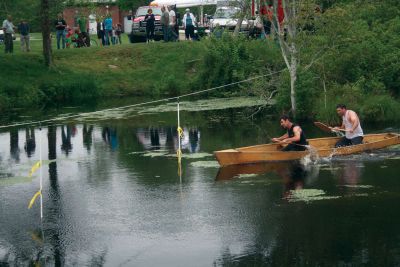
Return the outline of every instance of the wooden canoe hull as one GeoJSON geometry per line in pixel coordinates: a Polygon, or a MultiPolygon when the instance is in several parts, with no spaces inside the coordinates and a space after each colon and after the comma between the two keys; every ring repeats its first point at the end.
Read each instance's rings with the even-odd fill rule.
{"type": "MultiPolygon", "coordinates": [[[[277,144],[265,144],[233,149],[228,149],[214,152],[215,155],[220,165],[224,166],[240,164],[275,161],[287,161],[300,159],[310,154],[309,150],[303,151],[293,151],[285,152],[281,151],[283,145],[277,144]]],[[[395,133],[384,133],[382,134],[370,134],[364,136],[363,144],[336,148],[333,147],[341,137],[333,137],[310,139],[308,140],[311,147],[315,148],[315,152],[320,157],[325,157],[354,154],[379,149],[398,144],[400,144],[400,135],[395,133]]]]}

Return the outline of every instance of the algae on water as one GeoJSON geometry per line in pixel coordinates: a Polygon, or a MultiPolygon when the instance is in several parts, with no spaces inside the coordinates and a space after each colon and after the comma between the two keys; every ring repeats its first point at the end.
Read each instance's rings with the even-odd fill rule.
{"type": "Polygon", "coordinates": [[[288,198],[287,198],[289,202],[304,202],[308,203],[313,201],[324,200],[334,199],[341,198],[338,196],[327,196],[325,192],[323,190],[317,189],[300,189],[298,190],[290,190],[290,194],[288,198]]]}
{"type": "MultiPolygon", "coordinates": [[[[165,104],[155,106],[135,105],[123,107],[107,109],[93,112],[90,112],[73,115],[67,114],[63,114],[52,120],[57,121],[61,121],[69,119],[81,122],[88,121],[99,121],[117,119],[125,119],[134,117],[140,115],[146,115],[165,112],[177,112],[177,101],[173,101],[165,104]]],[[[238,108],[258,106],[270,104],[273,104],[273,101],[269,101],[256,97],[233,97],[229,98],[218,98],[194,101],[186,101],[180,102],[180,111],[199,111],[218,110],[232,108],[238,108]]]]}
{"type": "Polygon", "coordinates": [[[192,162],[190,165],[194,167],[207,168],[218,168],[220,167],[217,161],[194,161],[196,162],[192,162]]]}

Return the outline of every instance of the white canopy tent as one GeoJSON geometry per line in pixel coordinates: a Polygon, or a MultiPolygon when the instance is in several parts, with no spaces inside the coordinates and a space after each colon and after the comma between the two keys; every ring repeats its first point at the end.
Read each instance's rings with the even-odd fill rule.
{"type": "Polygon", "coordinates": [[[176,5],[177,8],[182,8],[198,6],[211,5],[215,5],[217,4],[217,0],[155,0],[150,3],[151,6],[167,6],[176,5]]]}

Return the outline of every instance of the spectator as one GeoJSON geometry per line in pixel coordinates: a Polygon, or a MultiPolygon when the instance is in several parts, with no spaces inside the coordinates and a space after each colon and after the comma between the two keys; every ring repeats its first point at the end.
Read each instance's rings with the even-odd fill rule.
{"type": "Polygon", "coordinates": [[[219,25],[221,24],[217,23],[214,30],[213,31],[213,36],[218,39],[222,38],[224,31],[224,29],[219,25]]]}
{"type": "Polygon", "coordinates": [[[163,30],[164,43],[169,41],[169,13],[166,9],[164,5],[161,9],[162,13],[161,18],[161,22],[163,30]]]}
{"type": "Polygon", "coordinates": [[[176,33],[178,37],[178,42],[179,40],[179,23],[181,20],[180,14],[177,9],[175,4],[174,9],[174,10],[176,14],[175,32],[176,33]]]}
{"type": "Polygon", "coordinates": [[[108,15],[104,21],[105,37],[105,41],[106,45],[110,45],[110,37],[112,37],[112,28],[113,23],[112,19],[110,15],[108,15]]]}
{"type": "Polygon", "coordinates": [[[116,26],[116,31],[115,29],[116,35],[116,43],[122,44],[122,26],[119,22],[116,26]]]}
{"type": "Polygon", "coordinates": [[[105,45],[104,30],[104,25],[101,21],[100,18],[98,18],[96,19],[97,23],[97,36],[100,41],[100,45],[103,46],[105,45]]]}
{"type": "Polygon", "coordinates": [[[60,40],[62,40],[62,49],[66,48],[65,47],[66,42],[65,37],[65,33],[66,23],[61,12],[58,14],[58,18],[55,22],[56,32],[57,45],[57,49],[60,49],[60,40]]]}
{"type": "Polygon", "coordinates": [[[18,30],[20,34],[21,48],[22,51],[25,52],[27,51],[28,53],[30,50],[30,29],[29,25],[26,20],[22,20],[18,27],[18,30]]]}
{"type": "Polygon", "coordinates": [[[194,26],[196,22],[196,20],[193,14],[191,13],[189,8],[188,8],[185,10],[186,12],[183,18],[183,24],[185,31],[185,36],[186,40],[189,40],[189,37],[192,41],[194,38],[194,26]]]}
{"type": "Polygon", "coordinates": [[[13,36],[12,36],[14,33],[15,27],[12,22],[12,16],[10,15],[8,15],[6,20],[3,21],[2,30],[3,28],[4,34],[5,52],[6,53],[13,53],[13,36]]]}
{"type": "Polygon", "coordinates": [[[68,49],[71,45],[73,40],[72,41],[73,37],[75,41],[74,34],[75,34],[73,29],[68,26],[66,28],[66,46],[68,49]]]}
{"type": "Polygon", "coordinates": [[[178,35],[175,31],[176,21],[176,14],[174,10],[173,11],[173,6],[169,6],[168,8],[169,12],[169,31],[170,35],[169,39],[173,41],[176,41],[178,39],[178,35]]]}
{"type": "Polygon", "coordinates": [[[148,11],[145,17],[146,25],[146,40],[148,44],[150,41],[154,41],[155,20],[155,17],[153,13],[152,14],[152,9],[148,9],[148,11]]]}
{"type": "Polygon", "coordinates": [[[81,37],[84,41],[86,47],[90,47],[90,37],[87,31],[87,19],[83,16],[84,17],[79,17],[77,20],[81,34],[81,37]]]}
{"type": "Polygon", "coordinates": [[[116,29],[113,25],[112,30],[112,44],[115,45],[116,43],[116,29]]]}

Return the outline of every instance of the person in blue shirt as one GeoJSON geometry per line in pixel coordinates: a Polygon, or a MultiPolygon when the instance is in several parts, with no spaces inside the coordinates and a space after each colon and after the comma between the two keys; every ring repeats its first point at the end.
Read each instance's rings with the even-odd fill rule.
{"type": "Polygon", "coordinates": [[[111,17],[109,14],[104,21],[105,37],[105,43],[106,45],[110,45],[110,38],[112,35],[113,26],[113,22],[111,17]]]}
{"type": "Polygon", "coordinates": [[[18,26],[18,30],[20,34],[21,48],[21,49],[24,53],[25,51],[29,52],[30,50],[30,27],[26,20],[23,19],[19,25],[18,26]]]}

